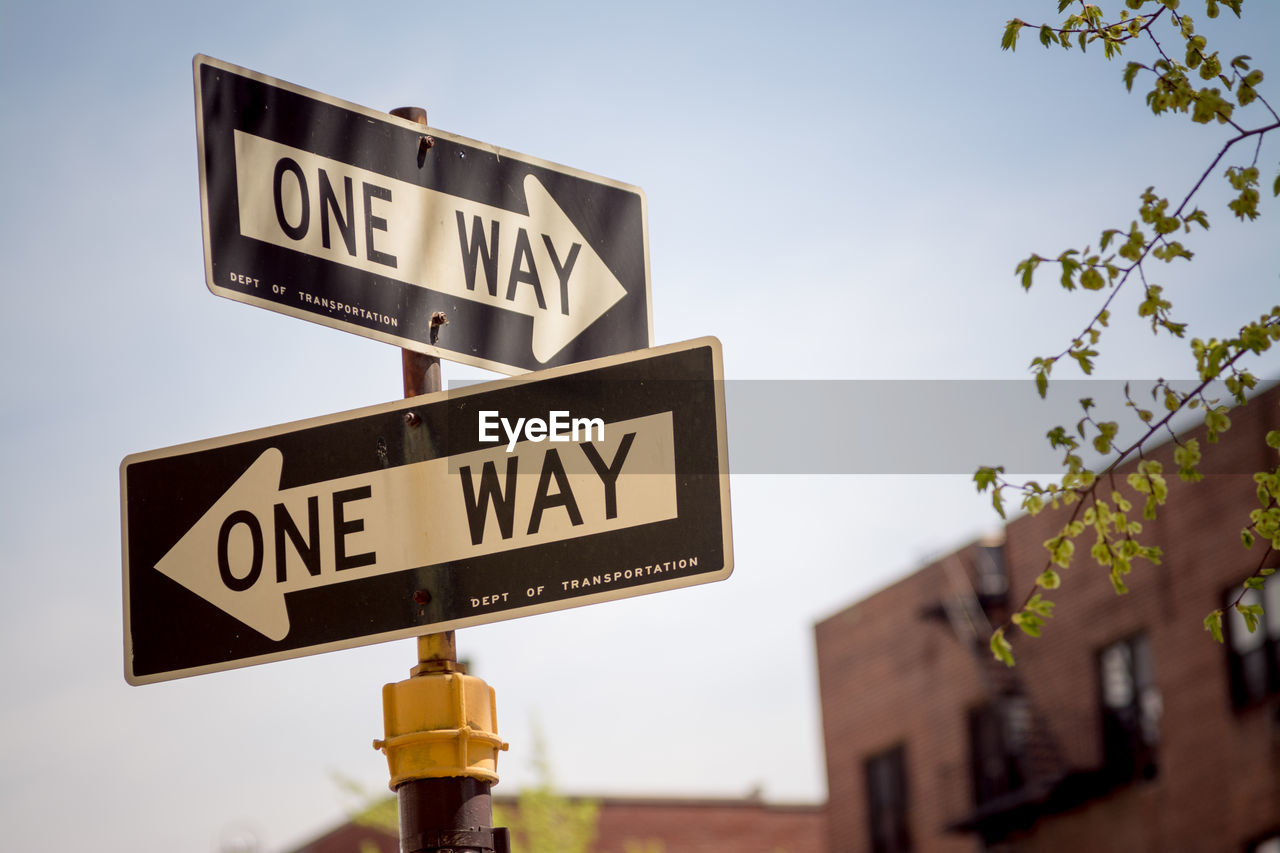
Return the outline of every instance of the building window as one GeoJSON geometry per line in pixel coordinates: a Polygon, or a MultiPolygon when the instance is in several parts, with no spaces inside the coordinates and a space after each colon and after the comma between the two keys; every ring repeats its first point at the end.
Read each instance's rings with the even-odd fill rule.
{"type": "Polygon", "coordinates": [[[1005,697],[1000,704],[989,704],[969,711],[970,759],[975,806],[981,806],[1019,789],[1024,783],[1020,762],[1021,742],[1025,737],[1026,702],[1020,697],[1005,697]]]}
{"type": "Polygon", "coordinates": [[[912,849],[908,830],[907,809],[907,785],[904,750],[900,745],[869,758],[864,764],[868,801],[869,829],[873,853],[908,853],[912,849]]]}
{"type": "Polygon", "coordinates": [[[1098,659],[1103,735],[1104,767],[1117,783],[1137,778],[1152,778],[1156,771],[1156,748],[1159,738],[1159,725],[1162,708],[1160,694],[1156,688],[1149,644],[1145,635],[1138,635],[1103,648],[1098,659]]]}
{"type": "Polygon", "coordinates": [[[1003,544],[979,546],[976,552],[976,585],[980,603],[986,611],[999,607],[1004,607],[1007,601],[1008,583],[1008,569],[1003,544]]]}
{"type": "Polygon", "coordinates": [[[1233,705],[1243,707],[1274,693],[1280,693],[1280,584],[1279,575],[1273,575],[1267,582],[1263,590],[1247,590],[1241,600],[1242,604],[1253,605],[1261,604],[1264,608],[1264,618],[1254,632],[1249,632],[1244,619],[1236,609],[1230,606],[1235,600],[1239,587],[1227,593],[1229,665],[1233,705]]]}

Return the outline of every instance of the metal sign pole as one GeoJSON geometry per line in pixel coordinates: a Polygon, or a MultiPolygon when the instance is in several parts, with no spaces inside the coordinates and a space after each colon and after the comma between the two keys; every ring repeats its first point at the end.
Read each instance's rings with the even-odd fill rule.
{"type": "MultiPolygon", "coordinates": [[[[496,782],[496,754],[508,746],[497,737],[494,691],[480,679],[467,675],[457,661],[455,633],[450,631],[418,637],[418,661],[408,680],[383,686],[385,740],[373,744],[386,753],[399,809],[400,846],[402,853],[433,853],[450,850],[459,853],[508,853],[508,831],[492,827],[491,785],[496,782]]],[[[401,352],[405,398],[443,390],[440,358],[405,349],[401,352]]],[[[393,109],[390,114],[427,125],[426,111],[415,106],[393,109]]],[[[431,317],[431,340],[433,344],[447,318],[439,311],[431,317]]],[[[419,151],[419,167],[432,144],[429,137],[424,136],[419,151]]],[[[412,412],[406,416],[406,430],[419,427],[412,412]]]]}

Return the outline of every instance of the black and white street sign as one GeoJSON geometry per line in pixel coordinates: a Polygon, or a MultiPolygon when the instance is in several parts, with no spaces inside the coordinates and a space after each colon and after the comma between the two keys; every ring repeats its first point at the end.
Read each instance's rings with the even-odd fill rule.
{"type": "Polygon", "coordinates": [[[194,67],[206,278],[213,293],[422,352],[511,374],[649,347],[652,335],[645,198],[638,188],[443,132],[339,100],[203,56],[195,56],[194,67]],[[429,319],[438,310],[450,321],[432,344],[429,319]]]}
{"type": "Polygon", "coordinates": [[[121,463],[126,679],[140,684],[534,614],[723,579],[732,567],[722,368],[718,341],[705,338],[339,414],[130,456],[121,463]]]}

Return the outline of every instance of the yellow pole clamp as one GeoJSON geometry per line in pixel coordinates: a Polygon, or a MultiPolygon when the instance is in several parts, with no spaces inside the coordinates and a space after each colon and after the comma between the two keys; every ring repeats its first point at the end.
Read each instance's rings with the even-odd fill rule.
{"type": "Polygon", "coordinates": [[[431,671],[418,673],[405,681],[383,685],[383,695],[385,740],[375,740],[373,746],[385,753],[388,762],[391,790],[414,779],[468,777],[492,784],[497,782],[497,753],[509,748],[497,735],[495,691],[481,679],[455,671],[431,671]]]}

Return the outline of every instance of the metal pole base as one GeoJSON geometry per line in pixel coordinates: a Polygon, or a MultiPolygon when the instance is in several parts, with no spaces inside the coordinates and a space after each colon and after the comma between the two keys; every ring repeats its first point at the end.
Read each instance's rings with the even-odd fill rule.
{"type": "Polygon", "coordinates": [[[400,826],[401,853],[508,853],[507,829],[492,827],[492,803],[489,783],[466,777],[449,777],[415,780],[404,783],[397,788],[400,826]]]}

